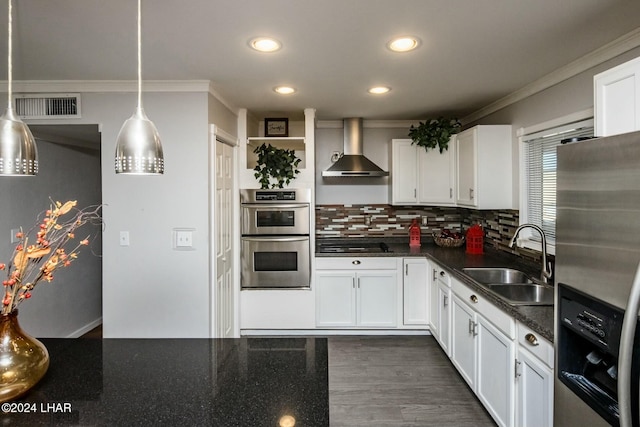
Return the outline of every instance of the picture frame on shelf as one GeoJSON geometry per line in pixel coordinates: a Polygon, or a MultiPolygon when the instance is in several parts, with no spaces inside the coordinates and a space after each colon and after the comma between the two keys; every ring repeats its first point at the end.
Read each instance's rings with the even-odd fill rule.
{"type": "Polygon", "coordinates": [[[264,118],[264,137],[289,137],[289,127],[288,118],[264,118]]]}

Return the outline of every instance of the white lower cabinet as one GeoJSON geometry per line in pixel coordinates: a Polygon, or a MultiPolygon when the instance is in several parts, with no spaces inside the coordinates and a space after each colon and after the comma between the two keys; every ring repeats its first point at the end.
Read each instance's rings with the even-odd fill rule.
{"type": "Polygon", "coordinates": [[[316,274],[315,278],[316,296],[316,327],[387,327],[392,328],[397,326],[397,298],[398,290],[397,267],[395,258],[346,258],[318,258],[316,262],[316,274]]]}
{"type": "Polygon", "coordinates": [[[428,275],[428,263],[426,258],[405,258],[403,261],[403,324],[407,326],[412,325],[426,326],[429,322],[429,298],[428,275]]]}
{"type": "Polygon", "coordinates": [[[430,278],[430,329],[432,334],[446,354],[450,356],[451,328],[451,298],[450,277],[449,273],[436,264],[432,264],[430,278]]]}
{"type": "Polygon", "coordinates": [[[507,336],[478,314],[477,369],[477,375],[476,394],[480,400],[499,426],[513,426],[515,413],[514,380],[515,346],[513,340],[507,336]]]}
{"type": "Polygon", "coordinates": [[[515,323],[512,318],[456,279],[452,279],[453,301],[452,307],[451,348],[451,358],[452,362],[499,426],[510,427],[514,425],[515,416],[514,377],[515,349],[515,323]]]}
{"type": "Polygon", "coordinates": [[[519,322],[517,326],[518,342],[518,348],[516,358],[516,404],[517,408],[516,427],[543,427],[553,425],[553,397],[554,375],[553,367],[554,355],[553,344],[538,335],[519,322]]]}

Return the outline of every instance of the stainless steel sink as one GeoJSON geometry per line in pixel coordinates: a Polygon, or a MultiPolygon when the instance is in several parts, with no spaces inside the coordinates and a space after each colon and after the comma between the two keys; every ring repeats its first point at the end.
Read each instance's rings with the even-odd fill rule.
{"type": "Polygon", "coordinates": [[[462,271],[467,275],[482,284],[530,284],[534,283],[528,275],[521,271],[508,268],[463,268],[462,271]]]}
{"type": "Polygon", "coordinates": [[[479,283],[486,289],[497,296],[502,298],[511,305],[553,305],[554,301],[554,288],[545,284],[537,283],[525,273],[519,270],[507,268],[465,268],[461,271],[479,283]]]}
{"type": "Polygon", "coordinates": [[[554,301],[554,288],[546,285],[530,284],[485,284],[484,286],[491,292],[505,299],[509,303],[513,305],[553,305],[554,301]]]}

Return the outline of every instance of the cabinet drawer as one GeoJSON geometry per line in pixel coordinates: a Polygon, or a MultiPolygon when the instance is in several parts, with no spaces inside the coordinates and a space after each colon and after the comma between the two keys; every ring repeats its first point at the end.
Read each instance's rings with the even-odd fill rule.
{"type": "Polygon", "coordinates": [[[517,326],[517,338],[519,347],[526,349],[552,369],[554,365],[554,351],[553,344],[525,325],[518,321],[517,326]]]}
{"type": "Polygon", "coordinates": [[[479,293],[474,291],[459,281],[454,279],[452,282],[452,288],[459,298],[470,306],[474,310],[481,315],[504,333],[511,339],[515,339],[515,320],[510,316],[494,305],[479,293]]]}
{"type": "Polygon", "coordinates": [[[449,273],[436,264],[432,264],[431,274],[434,281],[438,281],[448,287],[451,287],[451,277],[449,273]]]}
{"type": "Polygon", "coordinates": [[[387,270],[393,270],[397,269],[398,259],[394,257],[316,257],[316,270],[360,270],[364,269],[387,270]]]}

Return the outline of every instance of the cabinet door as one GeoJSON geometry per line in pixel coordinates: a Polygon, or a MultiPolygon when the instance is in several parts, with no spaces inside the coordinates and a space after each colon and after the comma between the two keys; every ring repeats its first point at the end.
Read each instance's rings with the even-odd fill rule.
{"type": "Polygon", "coordinates": [[[640,59],[635,59],[594,76],[595,94],[595,134],[601,136],[608,136],[640,130],[640,59]]]}
{"type": "Polygon", "coordinates": [[[375,271],[359,272],[356,275],[357,289],[357,322],[358,326],[380,327],[395,327],[397,323],[397,301],[396,297],[397,293],[397,275],[396,271],[380,270],[375,271]]]}
{"type": "Polygon", "coordinates": [[[472,310],[453,293],[452,310],[451,343],[451,360],[470,387],[474,389],[475,383],[476,343],[477,327],[474,311],[472,310]]]}
{"type": "Polygon", "coordinates": [[[316,273],[316,324],[320,327],[337,327],[354,326],[356,323],[355,308],[356,288],[355,290],[356,277],[354,272],[348,271],[324,271],[316,273]]]}
{"type": "Polygon", "coordinates": [[[417,258],[413,259],[403,259],[403,323],[406,325],[427,325],[429,321],[428,312],[428,302],[429,298],[428,283],[428,269],[427,260],[423,258],[417,258]]]}
{"type": "Polygon", "coordinates": [[[392,169],[391,173],[392,189],[391,194],[392,204],[396,204],[417,203],[417,193],[418,175],[416,153],[417,146],[412,145],[411,140],[392,140],[392,169]]]}
{"type": "Polygon", "coordinates": [[[477,350],[477,375],[476,394],[487,410],[499,426],[510,427],[514,425],[515,414],[514,383],[515,346],[513,342],[488,321],[477,313],[476,318],[478,323],[477,350]]]}
{"type": "Polygon", "coordinates": [[[438,315],[439,330],[438,341],[447,355],[450,356],[450,325],[451,303],[451,292],[449,287],[438,281],[438,285],[439,317],[438,315]]]}
{"type": "Polygon", "coordinates": [[[457,193],[456,200],[458,204],[472,206],[476,206],[475,194],[477,186],[476,166],[477,150],[477,128],[472,128],[457,135],[456,166],[457,180],[457,193]]]}
{"type": "Polygon", "coordinates": [[[418,202],[423,204],[440,205],[451,205],[455,204],[454,184],[455,182],[455,162],[456,138],[454,135],[449,142],[449,149],[441,153],[436,149],[432,149],[427,152],[421,147],[417,147],[418,169],[418,202]]]}
{"type": "Polygon", "coordinates": [[[516,377],[518,393],[517,408],[517,419],[516,426],[521,427],[549,426],[553,425],[553,373],[551,369],[541,362],[527,351],[520,349],[518,353],[516,364],[516,377]]]}
{"type": "Polygon", "coordinates": [[[432,335],[439,341],[439,312],[440,314],[439,288],[437,278],[437,268],[430,268],[429,281],[430,294],[429,303],[430,330],[432,335]]]}

